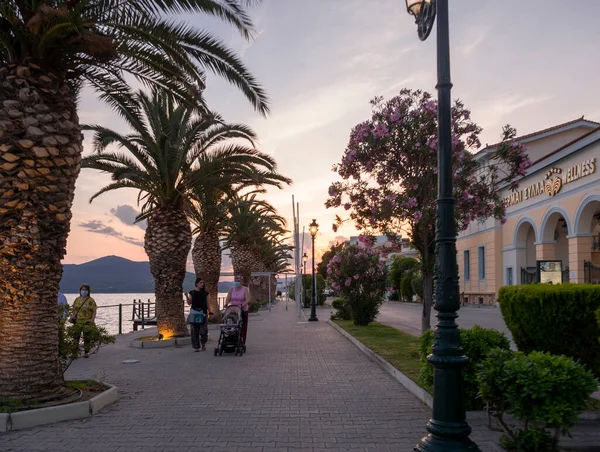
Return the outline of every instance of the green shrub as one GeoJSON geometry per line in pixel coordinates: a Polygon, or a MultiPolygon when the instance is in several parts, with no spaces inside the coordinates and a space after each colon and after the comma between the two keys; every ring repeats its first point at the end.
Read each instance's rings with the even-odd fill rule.
{"type": "Polygon", "coordinates": [[[404,276],[401,281],[401,295],[405,302],[412,302],[414,293],[412,286],[412,278],[409,276],[404,276]]]}
{"type": "Polygon", "coordinates": [[[332,314],[331,319],[334,320],[351,320],[351,313],[348,306],[343,298],[338,298],[332,302],[332,307],[338,311],[336,313],[332,314]]]}
{"type": "MultiPolygon", "coordinates": [[[[459,329],[462,346],[465,354],[469,359],[468,364],[463,368],[465,408],[469,411],[479,410],[483,408],[483,403],[478,396],[479,392],[479,385],[477,379],[477,372],[479,364],[486,359],[489,353],[495,349],[509,350],[510,346],[509,341],[504,334],[492,329],[485,329],[476,325],[471,329],[459,329]]],[[[434,333],[431,329],[421,334],[419,351],[421,363],[421,371],[419,377],[419,384],[428,391],[432,393],[433,385],[433,366],[425,359],[432,351],[434,333]]]]}
{"type": "Polygon", "coordinates": [[[509,452],[554,452],[559,450],[558,447],[557,440],[548,432],[544,428],[533,427],[526,430],[517,430],[512,438],[504,434],[501,439],[500,445],[509,452]]]}
{"type": "Polygon", "coordinates": [[[389,295],[388,298],[388,300],[393,301],[399,301],[400,299],[400,295],[396,290],[392,290],[389,295]]]}
{"type": "Polygon", "coordinates": [[[411,283],[412,288],[414,293],[422,300],[423,298],[423,281],[422,276],[419,275],[412,278],[411,283]]]}
{"type": "MultiPolygon", "coordinates": [[[[317,286],[317,304],[321,306],[323,305],[327,297],[324,292],[326,286],[326,282],[322,275],[317,274],[316,278],[317,286]]],[[[305,296],[304,300],[306,308],[312,303],[312,275],[306,275],[304,281],[305,296]]]]}
{"type": "Polygon", "coordinates": [[[504,321],[511,332],[518,349],[523,352],[542,351],[557,355],[565,355],[573,358],[588,366],[596,376],[600,376],[600,326],[595,314],[600,307],[600,285],[568,284],[554,285],[536,284],[502,287],[499,292],[499,301],[504,321]]]}
{"type": "Polygon", "coordinates": [[[90,351],[104,345],[110,344],[115,342],[115,337],[109,334],[105,328],[99,327],[93,323],[89,323],[82,321],[78,321],[74,324],[69,323],[59,320],[58,330],[59,336],[59,363],[64,374],[73,360],[78,358],[81,353],[78,340],[76,340],[79,335],[82,340],[85,334],[89,336],[90,351]]]}
{"type": "Polygon", "coordinates": [[[249,313],[254,313],[258,312],[261,306],[261,303],[256,301],[253,301],[249,303],[249,307],[248,309],[249,313]]]}
{"type": "Polygon", "coordinates": [[[402,280],[406,277],[412,278],[415,275],[420,272],[421,265],[418,260],[410,257],[399,256],[394,259],[391,265],[390,270],[389,279],[391,287],[398,292],[402,292],[402,280]]]}
{"type": "Polygon", "coordinates": [[[571,358],[539,352],[533,352],[528,355],[520,352],[506,352],[494,351],[482,362],[478,375],[482,399],[486,404],[490,412],[498,417],[506,435],[503,441],[508,451],[552,451],[556,449],[561,432],[568,434],[569,429],[577,419],[578,415],[585,407],[590,395],[596,390],[598,383],[590,372],[571,358]],[[503,412],[508,412],[523,422],[524,430],[511,428],[503,421],[503,412]],[[553,429],[554,437],[552,438],[545,428],[553,429]],[[539,427],[543,427],[544,433],[539,431],[539,427]]]}

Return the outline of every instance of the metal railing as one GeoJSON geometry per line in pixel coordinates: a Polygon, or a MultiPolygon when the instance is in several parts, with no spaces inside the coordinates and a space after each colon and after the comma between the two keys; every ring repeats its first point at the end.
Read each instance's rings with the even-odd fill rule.
{"type": "MultiPolygon", "coordinates": [[[[122,303],[111,305],[96,306],[99,309],[118,308],[118,335],[123,335],[123,307],[132,307],[132,313],[131,322],[138,322],[144,330],[145,326],[150,324],[155,325],[155,302],[148,301],[143,303],[141,299],[134,299],[132,303],[122,303]]],[[[217,299],[219,310],[223,310],[225,303],[226,297],[218,297],[217,299]]]]}
{"type": "Polygon", "coordinates": [[[527,284],[538,283],[537,270],[535,267],[529,267],[525,268],[521,267],[521,283],[522,285],[527,284]]]}
{"type": "Polygon", "coordinates": [[[590,261],[584,261],[584,282],[588,284],[600,284],[600,266],[594,264],[590,261]]]}

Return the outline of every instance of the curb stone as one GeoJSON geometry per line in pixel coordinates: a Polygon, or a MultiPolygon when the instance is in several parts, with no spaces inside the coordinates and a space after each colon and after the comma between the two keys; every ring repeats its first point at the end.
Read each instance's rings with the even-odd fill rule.
{"type": "Polygon", "coordinates": [[[330,320],[327,320],[327,322],[357,347],[371,360],[379,365],[384,370],[393,377],[422,402],[429,407],[433,408],[433,396],[419,386],[408,377],[374,352],[356,339],[351,335],[330,320]]]}
{"type": "Polygon", "coordinates": [[[64,421],[81,419],[91,417],[107,406],[117,401],[119,397],[117,387],[109,384],[104,383],[108,388],[107,390],[87,401],[57,406],[41,408],[13,413],[6,413],[0,414],[0,433],[35,427],[64,421]]]}
{"type": "Polygon", "coordinates": [[[106,386],[109,386],[109,389],[96,396],[89,400],[89,410],[91,415],[95,415],[107,406],[115,402],[119,399],[118,390],[116,386],[107,384],[106,386]]]}
{"type": "Polygon", "coordinates": [[[131,347],[145,349],[164,348],[180,346],[187,345],[191,345],[191,337],[187,336],[187,337],[178,338],[156,341],[142,341],[134,340],[130,342],[131,347]]]}
{"type": "Polygon", "coordinates": [[[62,421],[79,419],[91,417],[89,400],[85,402],[79,402],[66,405],[29,410],[15,413],[11,413],[11,417],[9,423],[12,423],[11,430],[19,430],[38,426],[62,421]]]}

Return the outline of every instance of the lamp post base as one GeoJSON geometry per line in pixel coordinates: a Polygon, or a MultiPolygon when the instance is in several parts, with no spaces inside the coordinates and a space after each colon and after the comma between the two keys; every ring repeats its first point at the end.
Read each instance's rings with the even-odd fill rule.
{"type": "Polygon", "coordinates": [[[310,316],[308,320],[310,322],[314,321],[318,321],[318,319],[316,313],[316,305],[312,304],[311,305],[311,312],[310,316]]]}
{"type": "Polygon", "coordinates": [[[421,452],[461,452],[465,451],[472,452],[481,452],[477,445],[468,438],[460,439],[444,439],[435,437],[431,435],[428,435],[421,440],[420,443],[415,446],[414,451],[421,452]]]}

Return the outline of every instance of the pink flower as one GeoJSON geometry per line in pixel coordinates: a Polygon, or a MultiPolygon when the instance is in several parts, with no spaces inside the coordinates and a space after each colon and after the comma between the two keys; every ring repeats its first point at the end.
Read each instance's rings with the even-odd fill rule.
{"type": "Polygon", "coordinates": [[[353,278],[356,280],[357,280],[361,277],[357,274],[355,274],[353,278]]]}
{"type": "Polygon", "coordinates": [[[345,286],[348,287],[351,285],[352,281],[352,279],[348,277],[345,282],[345,286]]]}
{"type": "Polygon", "coordinates": [[[337,193],[337,192],[336,188],[332,185],[331,185],[328,190],[329,195],[331,196],[335,196],[337,193]]]}
{"type": "Polygon", "coordinates": [[[338,230],[338,226],[337,224],[333,224],[332,227],[333,232],[337,232],[338,230]]]}
{"type": "Polygon", "coordinates": [[[345,203],[344,205],[344,209],[347,210],[349,210],[351,208],[351,204],[349,203],[345,203]]]}
{"type": "Polygon", "coordinates": [[[431,113],[437,112],[437,101],[432,100],[428,100],[430,101],[426,101],[423,105],[423,108],[426,112],[431,113]]]}
{"type": "Polygon", "coordinates": [[[397,110],[396,109],[388,118],[389,122],[393,123],[397,122],[400,118],[400,112],[397,110]]]}
{"type": "Polygon", "coordinates": [[[413,213],[413,218],[415,222],[420,222],[423,216],[422,212],[418,211],[417,211],[413,213]]]}
{"type": "Polygon", "coordinates": [[[374,128],[373,132],[373,136],[377,138],[380,138],[389,136],[389,131],[385,125],[386,124],[380,123],[374,128]]]}

